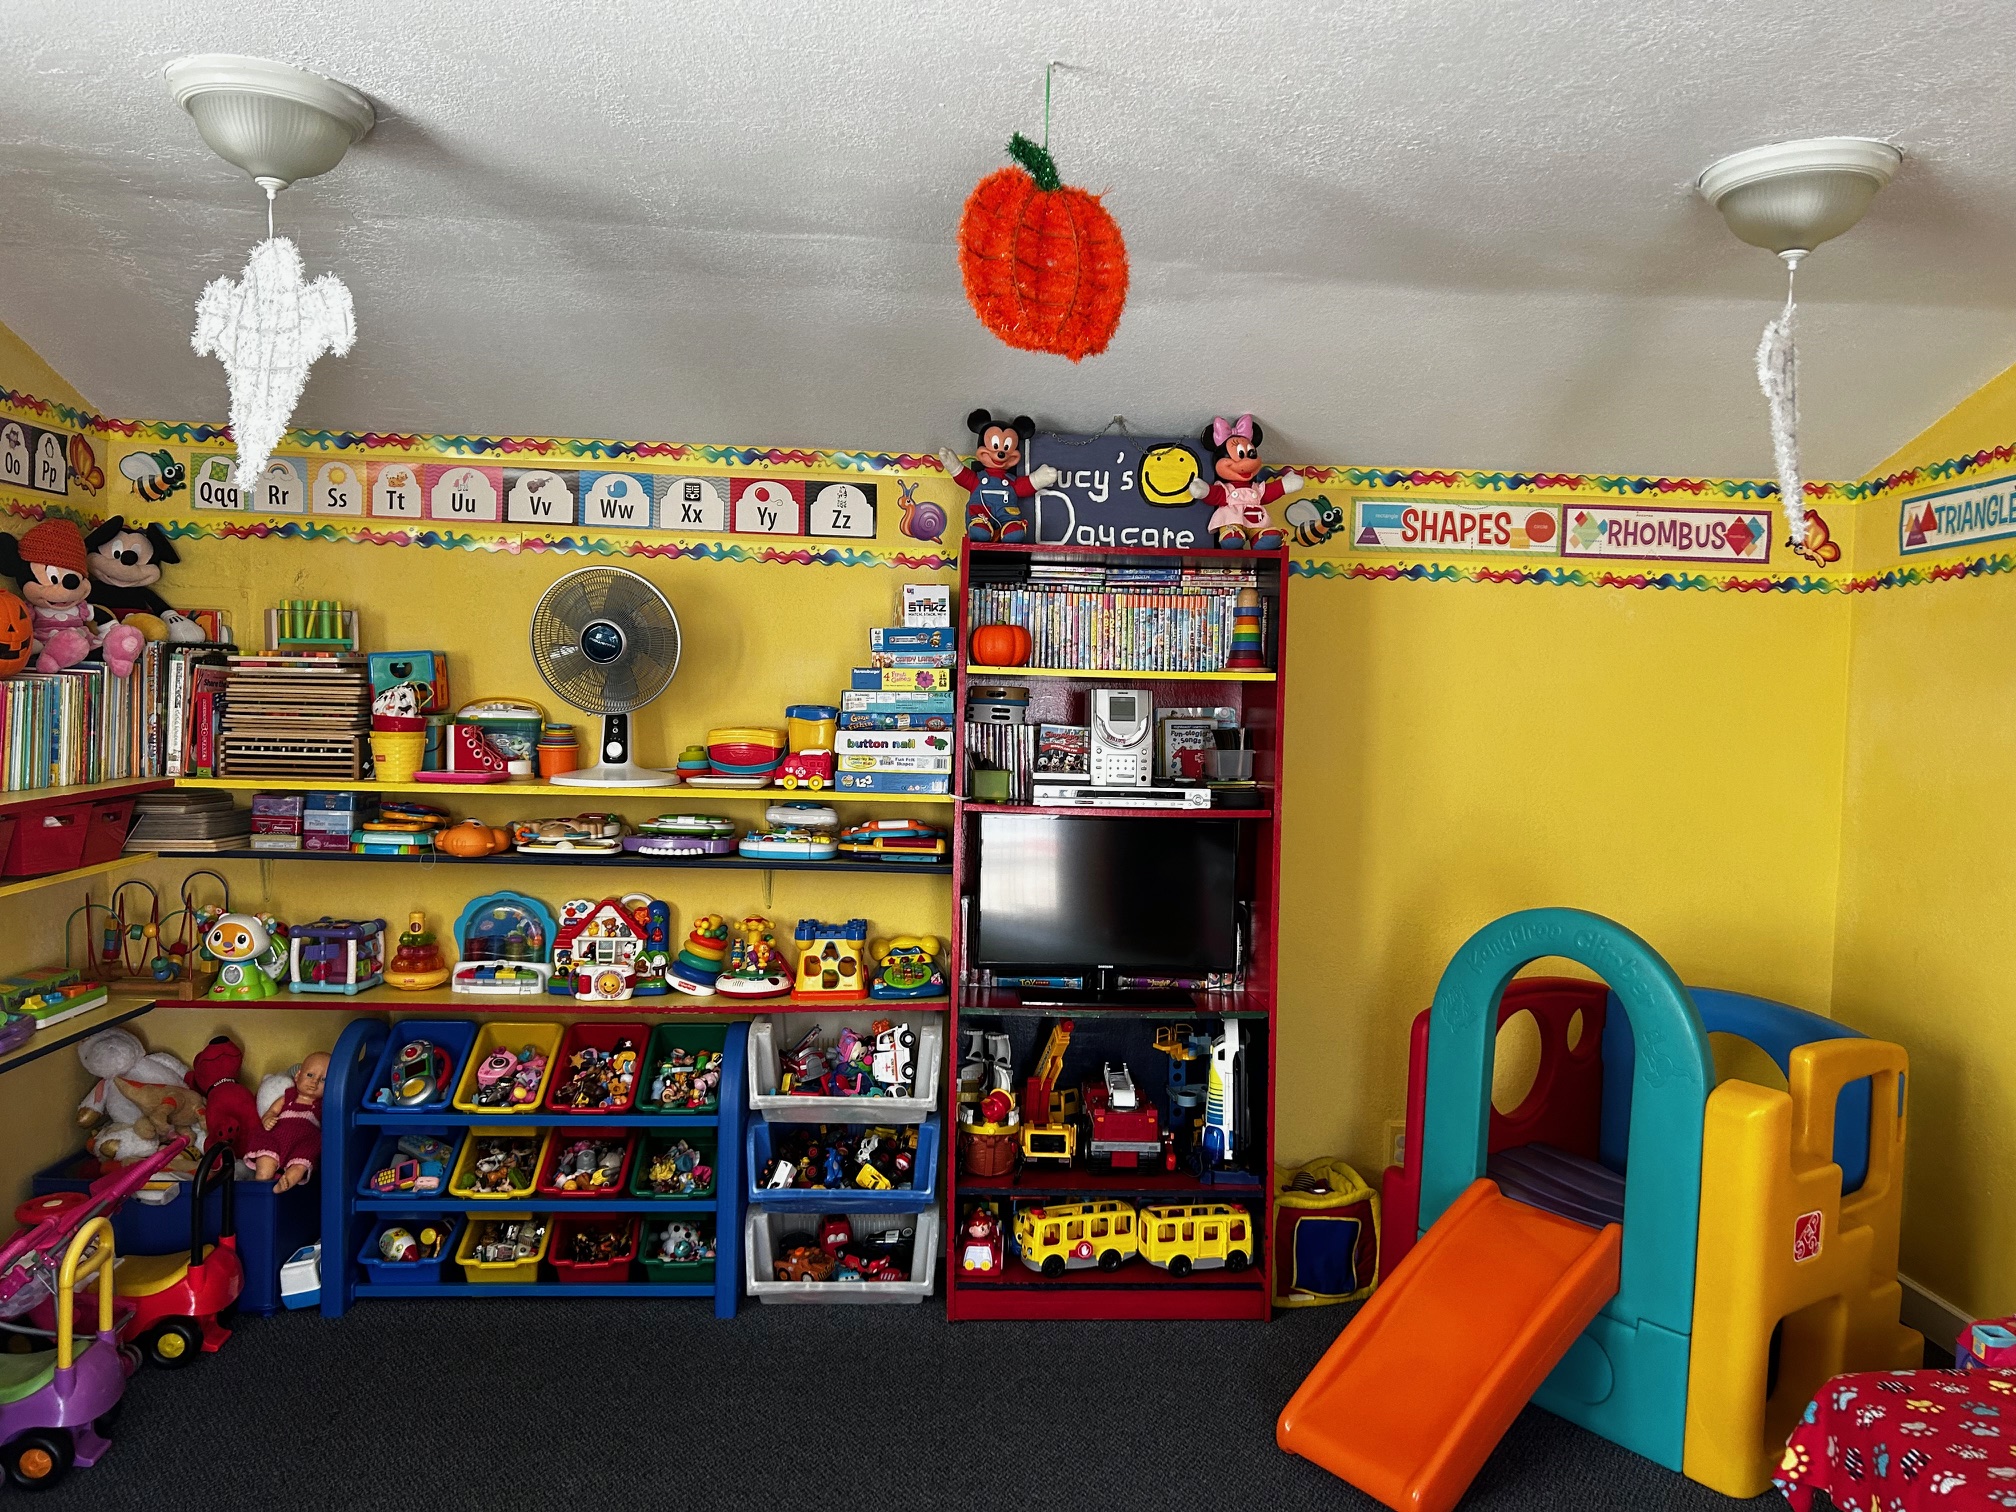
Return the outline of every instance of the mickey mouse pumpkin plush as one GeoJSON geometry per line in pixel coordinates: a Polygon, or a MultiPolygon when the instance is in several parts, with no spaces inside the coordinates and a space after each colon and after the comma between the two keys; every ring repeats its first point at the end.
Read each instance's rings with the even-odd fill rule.
{"type": "Polygon", "coordinates": [[[127,677],[146,640],[138,629],[118,623],[103,625],[91,601],[88,556],[82,531],[70,520],[52,517],[37,524],[18,540],[0,533],[0,572],[19,580],[22,596],[28,603],[39,653],[35,669],[49,673],[76,664],[101,649],[108,667],[116,676],[127,677]]]}
{"type": "Polygon", "coordinates": [[[1217,482],[1208,485],[1199,478],[1190,484],[1191,496],[1215,506],[1206,526],[1219,550],[1277,550],[1286,542],[1283,530],[1274,523],[1266,507],[1286,494],[1299,493],[1305,480],[1292,470],[1262,484],[1254,481],[1261,471],[1262,428],[1249,413],[1232,422],[1219,416],[1200,433],[1200,441],[1210,448],[1217,482]]]}
{"type": "Polygon", "coordinates": [[[967,537],[973,541],[1028,542],[1032,525],[1023,502],[1055,484],[1059,476],[1055,468],[1045,465],[1024,476],[1015,475],[1022,462],[1022,445],[1035,431],[1035,423],[1028,415],[998,421],[985,408],[971,411],[966,423],[977,439],[976,469],[967,469],[957,455],[948,449],[940,451],[938,459],[959,487],[968,490],[967,537]]]}

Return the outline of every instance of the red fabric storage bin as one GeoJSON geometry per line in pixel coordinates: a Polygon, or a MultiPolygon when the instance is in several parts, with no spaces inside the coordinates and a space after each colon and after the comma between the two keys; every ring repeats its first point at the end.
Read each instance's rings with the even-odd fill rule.
{"type": "Polygon", "coordinates": [[[3,867],[11,846],[11,838],[16,825],[16,817],[13,813],[0,814],[0,867],[3,867]]]}
{"type": "Polygon", "coordinates": [[[640,1220],[636,1218],[570,1218],[558,1220],[547,1257],[561,1283],[621,1283],[629,1280],[632,1263],[636,1259],[640,1220]],[[605,1228],[621,1228],[626,1236],[624,1248],[618,1255],[606,1261],[592,1262],[577,1262],[570,1259],[572,1236],[584,1227],[605,1228]]]}
{"type": "Polygon", "coordinates": [[[132,823],[134,799],[130,797],[105,800],[90,805],[81,864],[89,866],[116,860],[123,852],[127,835],[132,823]]]}
{"type": "Polygon", "coordinates": [[[58,803],[19,811],[0,876],[29,877],[75,869],[81,865],[91,810],[90,804],[58,803]]]}

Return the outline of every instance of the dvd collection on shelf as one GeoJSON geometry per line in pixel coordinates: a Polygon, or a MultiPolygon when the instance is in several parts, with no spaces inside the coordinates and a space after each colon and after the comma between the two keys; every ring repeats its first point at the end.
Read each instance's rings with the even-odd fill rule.
{"type": "Polygon", "coordinates": [[[1137,672],[1208,672],[1223,669],[1230,651],[1235,598],[1241,589],[1257,586],[1251,569],[1229,569],[1032,563],[1026,586],[974,585],[969,592],[969,619],[974,625],[1004,623],[1026,627],[1032,640],[1029,667],[1137,672]]]}

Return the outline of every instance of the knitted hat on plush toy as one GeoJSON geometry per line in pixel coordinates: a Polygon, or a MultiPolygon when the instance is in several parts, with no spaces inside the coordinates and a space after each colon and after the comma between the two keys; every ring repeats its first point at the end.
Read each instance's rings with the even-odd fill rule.
{"type": "Polygon", "coordinates": [[[19,555],[24,562],[54,567],[82,575],[87,575],[88,555],[82,531],[73,521],[60,518],[48,518],[31,528],[19,540],[19,555]]]}

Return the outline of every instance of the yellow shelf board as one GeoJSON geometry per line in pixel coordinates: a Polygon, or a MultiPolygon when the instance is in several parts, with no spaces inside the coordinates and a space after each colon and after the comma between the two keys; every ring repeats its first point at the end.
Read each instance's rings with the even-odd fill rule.
{"type": "Polygon", "coordinates": [[[123,855],[113,860],[85,867],[12,882],[0,887],[0,898],[15,896],[50,887],[83,880],[123,870],[159,859],[157,853],[143,852],[123,855]]]}
{"type": "Polygon", "coordinates": [[[1276,682],[1277,674],[1272,671],[1172,671],[1068,669],[1024,667],[1000,667],[968,665],[965,669],[967,676],[999,681],[1028,677],[1139,681],[1260,682],[1276,682]]]}
{"type": "Polygon", "coordinates": [[[577,803],[590,799],[610,800],[623,798],[680,799],[699,804],[752,801],[766,803],[784,801],[831,803],[952,805],[956,798],[950,794],[881,794],[805,788],[719,789],[680,785],[616,788],[600,788],[527,781],[492,784],[405,784],[371,780],[186,778],[175,779],[179,787],[251,792],[368,791],[392,794],[432,795],[439,801],[459,804],[475,798],[536,796],[568,799],[577,803]]]}

